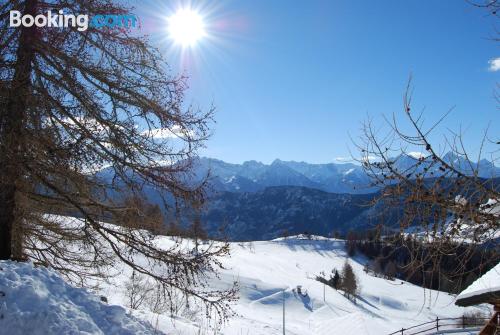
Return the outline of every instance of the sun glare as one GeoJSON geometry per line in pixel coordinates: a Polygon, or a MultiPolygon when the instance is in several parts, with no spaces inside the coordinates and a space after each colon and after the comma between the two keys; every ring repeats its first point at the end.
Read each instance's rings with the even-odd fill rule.
{"type": "Polygon", "coordinates": [[[204,22],[202,16],[197,12],[191,9],[181,9],[168,18],[168,29],[170,37],[177,43],[185,47],[193,46],[202,38],[206,35],[204,22]]]}

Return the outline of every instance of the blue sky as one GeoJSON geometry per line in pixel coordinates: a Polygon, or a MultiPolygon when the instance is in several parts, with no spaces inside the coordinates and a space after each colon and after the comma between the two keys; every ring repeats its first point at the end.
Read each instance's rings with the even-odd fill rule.
{"type": "Polygon", "coordinates": [[[217,108],[214,134],[201,154],[231,162],[240,162],[253,159],[268,163],[275,159],[315,162],[333,162],[336,158],[349,156],[350,138],[360,135],[360,123],[369,115],[379,122],[382,114],[401,113],[402,97],[409,74],[413,74],[415,111],[425,107],[424,117],[430,124],[454,105],[454,110],[437,131],[434,141],[440,142],[447,129],[464,129],[469,151],[477,151],[482,133],[490,123],[490,135],[497,140],[500,133],[500,115],[493,94],[500,72],[490,71],[488,61],[500,57],[498,45],[490,39],[494,34],[494,20],[486,12],[460,0],[422,1],[327,1],[313,0],[307,1],[261,0],[197,2],[163,2],[151,1],[141,2],[138,12],[143,23],[161,15],[170,16],[178,7],[196,7],[204,16],[209,36],[190,49],[182,51],[168,38],[166,29],[157,29],[151,33],[151,41],[164,52],[174,72],[183,72],[190,76],[187,101],[207,109],[212,102],[217,108]]]}

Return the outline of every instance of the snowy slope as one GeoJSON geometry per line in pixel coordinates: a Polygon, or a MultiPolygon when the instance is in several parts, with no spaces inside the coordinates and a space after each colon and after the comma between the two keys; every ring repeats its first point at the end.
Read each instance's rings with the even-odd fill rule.
{"type": "MultiPolygon", "coordinates": [[[[356,304],[345,298],[342,294],[316,281],[314,277],[322,271],[329,273],[334,267],[340,270],[346,259],[343,241],[321,238],[310,240],[298,237],[266,241],[231,244],[231,258],[224,260],[227,269],[222,274],[222,283],[214,281],[212,285],[228,285],[236,279],[241,284],[240,299],[234,307],[238,315],[222,328],[218,334],[238,335],[245,334],[282,334],[283,289],[285,290],[286,330],[289,335],[297,334],[326,335],[338,334],[343,335],[387,334],[399,329],[436,318],[459,317],[467,310],[476,310],[476,308],[462,308],[454,305],[455,297],[445,293],[423,289],[403,281],[390,281],[365,274],[363,270],[364,259],[358,258],[349,260],[360,282],[361,294],[356,304]],[[294,290],[300,284],[308,296],[300,296],[294,290]],[[325,301],[323,301],[323,292],[325,288],[325,301]]],[[[145,312],[137,315],[157,323],[161,330],[170,334],[214,334],[213,330],[208,333],[206,326],[195,320],[178,319],[173,321],[165,316],[156,316],[145,312]]],[[[127,277],[127,272],[122,270],[122,275],[114,278],[114,284],[103,287],[103,293],[114,303],[121,304],[125,302],[123,284],[127,277]]],[[[167,237],[164,244],[168,244],[167,237]]]]}
{"type": "MultiPolygon", "coordinates": [[[[108,298],[109,304],[101,303],[98,297],[82,289],[75,288],[67,284],[51,270],[10,262],[0,262],[0,291],[4,292],[5,296],[0,295],[0,334],[153,334],[156,329],[167,334],[188,335],[218,334],[237,335],[282,334],[283,312],[283,297],[285,302],[286,335],[331,335],[381,335],[436,318],[459,317],[467,310],[477,310],[477,308],[462,308],[454,305],[455,297],[441,292],[426,290],[403,281],[390,281],[365,274],[362,269],[365,261],[361,256],[349,260],[359,280],[361,292],[355,304],[338,292],[313,279],[323,271],[328,274],[334,268],[341,269],[346,259],[344,241],[317,237],[307,239],[300,236],[277,240],[240,243],[231,243],[231,257],[223,260],[226,269],[221,274],[221,280],[211,280],[211,286],[223,288],[238,280],[240,288],[240,300],[233,305],[237,315],[216,332],[208,326],[202,315],[195,310],[175,316],[156,314],[148,310],[148,306],[142,306],[137,310],[126,309],[117,305],[128,306],[126,287],[131,275],[130,270],[117,263],[109,282],[100,284],[99,294],[108,298]],[[296,289],[299,284],[307,294],[299,295],[296,289]]],[[[160,237],[159,245],[168,247],[174,243],[171,237],[160,237]]],[[[481,311],[487,312],[489,308],[485,307],[481,311]]]]}
{"type": "Polygon", "coordinates": [[[89,334],[118,334],[123,335],[144,334],[160,334],[150,324],[127,314],[123,307],[110,305],[101,302],[99,298],[86,290],[72,287],[63,281],[60,276],[53,271],[40,267],[35,267],[30,263],[20,263],[5,261],[0,261],[0,334],[16,335],[89,334]]]}

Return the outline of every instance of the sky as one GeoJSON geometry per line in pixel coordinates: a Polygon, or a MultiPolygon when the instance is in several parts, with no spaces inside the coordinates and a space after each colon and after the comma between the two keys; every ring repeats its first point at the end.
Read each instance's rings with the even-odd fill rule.
{"type": "Polygon", "coordinates": [[[326,0],[291,1],[283,0],[151,1],[138,2],[136,12],[153,44],[163,52],[173,72],[189,75],[186,102],[205,109],[215,105],[216,111],[212,136],[200,154],[234,163],[253,160],[269,163],[276,159],[323,163],[340,161],[356,152],[351,141],[360,135],[360,124],[370,116],[376,124],[383,124],[382,115],[403,116],[402,99],[409,76],[413,76],[414,110],[424,110],[425,125],[437,120],[449,109],[454,108],[432,137],[436,144],[443,143],[443,134],[462,129],[468,150],[477,153],[485,127],[489,127],[490,137],[499,141],[500,115],[494,92],[500,73],[499,44],[491,40],[494,35],[496,21],[487,12],[461,0],[370,1],[326,0]],[[194,8],[203,18],[207,34],[190,48],[183,48],[170,38],[166,19],[180,8],[194,8]]]}

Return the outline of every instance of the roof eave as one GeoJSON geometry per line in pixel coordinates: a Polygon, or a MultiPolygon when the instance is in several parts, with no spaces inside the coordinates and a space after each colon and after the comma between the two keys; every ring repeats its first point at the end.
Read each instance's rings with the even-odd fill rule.
{"type": "Polygon", "coordinates": [[[487,303],[494,305],[500,305],[500,290],[498,291],[488,292],[463,298],[460,298],[455,301],[455,304],[462,307],[465,307],[487,303]]]}

